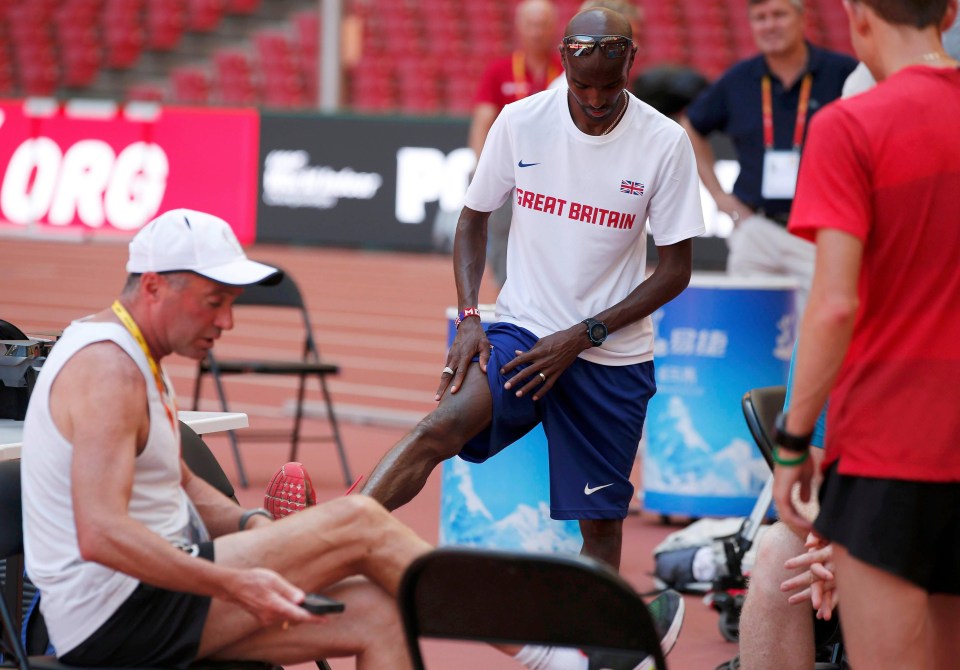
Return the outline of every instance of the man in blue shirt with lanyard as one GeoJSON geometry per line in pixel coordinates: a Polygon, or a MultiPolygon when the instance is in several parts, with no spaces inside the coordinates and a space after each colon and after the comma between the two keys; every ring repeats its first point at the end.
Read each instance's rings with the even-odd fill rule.
{"type": "Polygon", "coordinates": [[[735,228],[729,240],[728,273],[734,275],[785,275],[798,279],[798,313],[802,311],[813,274],[814,246],[786,232],[806,126],[811,115],[828,103],[840,97],[844,81],[857,65],[853,58],[817,47],[803,39],[804,17],[803,0],[748,0],[749,22],[760,54],[733,66],[692,103],[682,121],[693,143],[700,177],[721,211],[732,217],[735,228]],[[731,194],[723,190],[714,171],[715,158],[706,136],[715,130],[727,134],[734,144],[741,170],[731,194]]]}

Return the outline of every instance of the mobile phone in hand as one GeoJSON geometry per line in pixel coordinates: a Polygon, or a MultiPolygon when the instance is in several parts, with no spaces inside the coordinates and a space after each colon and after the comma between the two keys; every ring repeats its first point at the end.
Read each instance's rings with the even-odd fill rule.
{"type": "Polygon", "coordinates": [[[312,614],[326,614],[343,612],[345,609],[345,603],[332,599],[320,594],[308,593],[300,606],[312,614]]]}

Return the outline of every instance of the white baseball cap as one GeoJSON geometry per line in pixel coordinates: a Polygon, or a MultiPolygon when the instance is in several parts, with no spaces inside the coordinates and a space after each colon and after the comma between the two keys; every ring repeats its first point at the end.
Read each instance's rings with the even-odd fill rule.
{"type": "Polygon", "coordinates": [[[275,283],[283,277],[279,269],[248,259],[230,226],[224,220],[206,213],[185,209],[175,209],[163,213],[143,227],[130,242],[126,272],[131,273],[189,271],[224,284],[239,286],[262,283],[275,283]]]}

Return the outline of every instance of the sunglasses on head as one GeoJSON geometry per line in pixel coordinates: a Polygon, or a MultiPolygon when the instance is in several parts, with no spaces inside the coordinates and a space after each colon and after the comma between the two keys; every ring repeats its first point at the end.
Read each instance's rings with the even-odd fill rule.
{"type": "Polygon", "coordinates": [[[563,38],[562,42],[568,54],[574,57],[583,57],[591,55],[598,44],[606,58],[615,59],[624,57],[633,45],[631,38],[620,35],[571,35],[563,38]]]}

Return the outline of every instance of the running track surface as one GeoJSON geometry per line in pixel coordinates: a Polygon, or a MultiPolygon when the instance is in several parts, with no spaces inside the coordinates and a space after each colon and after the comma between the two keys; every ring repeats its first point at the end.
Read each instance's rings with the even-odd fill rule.
{"type": "MultiPolygon", "coordinates": [[[[331,385],[354,475],[369,472],[383,453],[431,408],[445,354],[447,335],[446,308],[457,303],[449,256],[258,245],[247,250],[251,257],[283,267],[295,277],[305,296],[322,356],[342,366],[331,385]]],[[[70,321],[106,307],[119,292],[125,279],[126,244],[118,242],[39,241],[28,236],[0,237],[0,261],[3,288],[0,300],[0,317],[31,333],[61,331],[70,321]]],[[[267,309],[247,308],[236,313],[237,326],[216,345],[222,356],[282,358],[298,346],[296,322],[267,309]]],[[[678,644],[668,658],[670,668],[710,670],[736,653],[735,645],[723,641],[717,629],[717,615],[696,596],[686,596],[686,619],[678,644]]],[[[251,426],[271,428],[288,426],[293,381],[248,375],[228,380],[231,409],[249,413],[251,426]]],[[[641,592],[651,590],[652,548],[676,527],[664,526],[656,515],[632,513],[624,523],[623,576],[641,592]]],[[[481,645],[428,641],[424,645],[430,670],[507,670],[521,667],[507,657],[481,645]]],[[[277,467],[288,459],[288,446],[278,442],[240,445],[251,485],[238,493],[244,506],[260,506],[264,488],[277,467]]],[[[302,445],[299,460],[306,465],[323,501],[343,493],[343,482],[333,448],[328,442],[302,445]]],[[[435,473],[422,494],[395,514],[431,542],[437,540],[440,473],[435,473]]],[[[165,365],[178,393],[181,408],[188,409],[193,390],[195,362],[172,356],[165,365]]],[[[233,480],[236,470],[224,436],[211,436],[207,441],[233,480]]],[[[200,409],[219,410],[210,384],[205,386],[200,409]]],[[[327,425],[318,418],[306,421],[305,433],[322,433],[327,425]]],[[[486,282],[481,289],[481,302],[493,302],[495,288],[486,282]]],[[[334,670],[355,668],[353,660],[332,660],[334,670]]],[[[311,407],[320,410],[314,393],[311,407]]]]}

